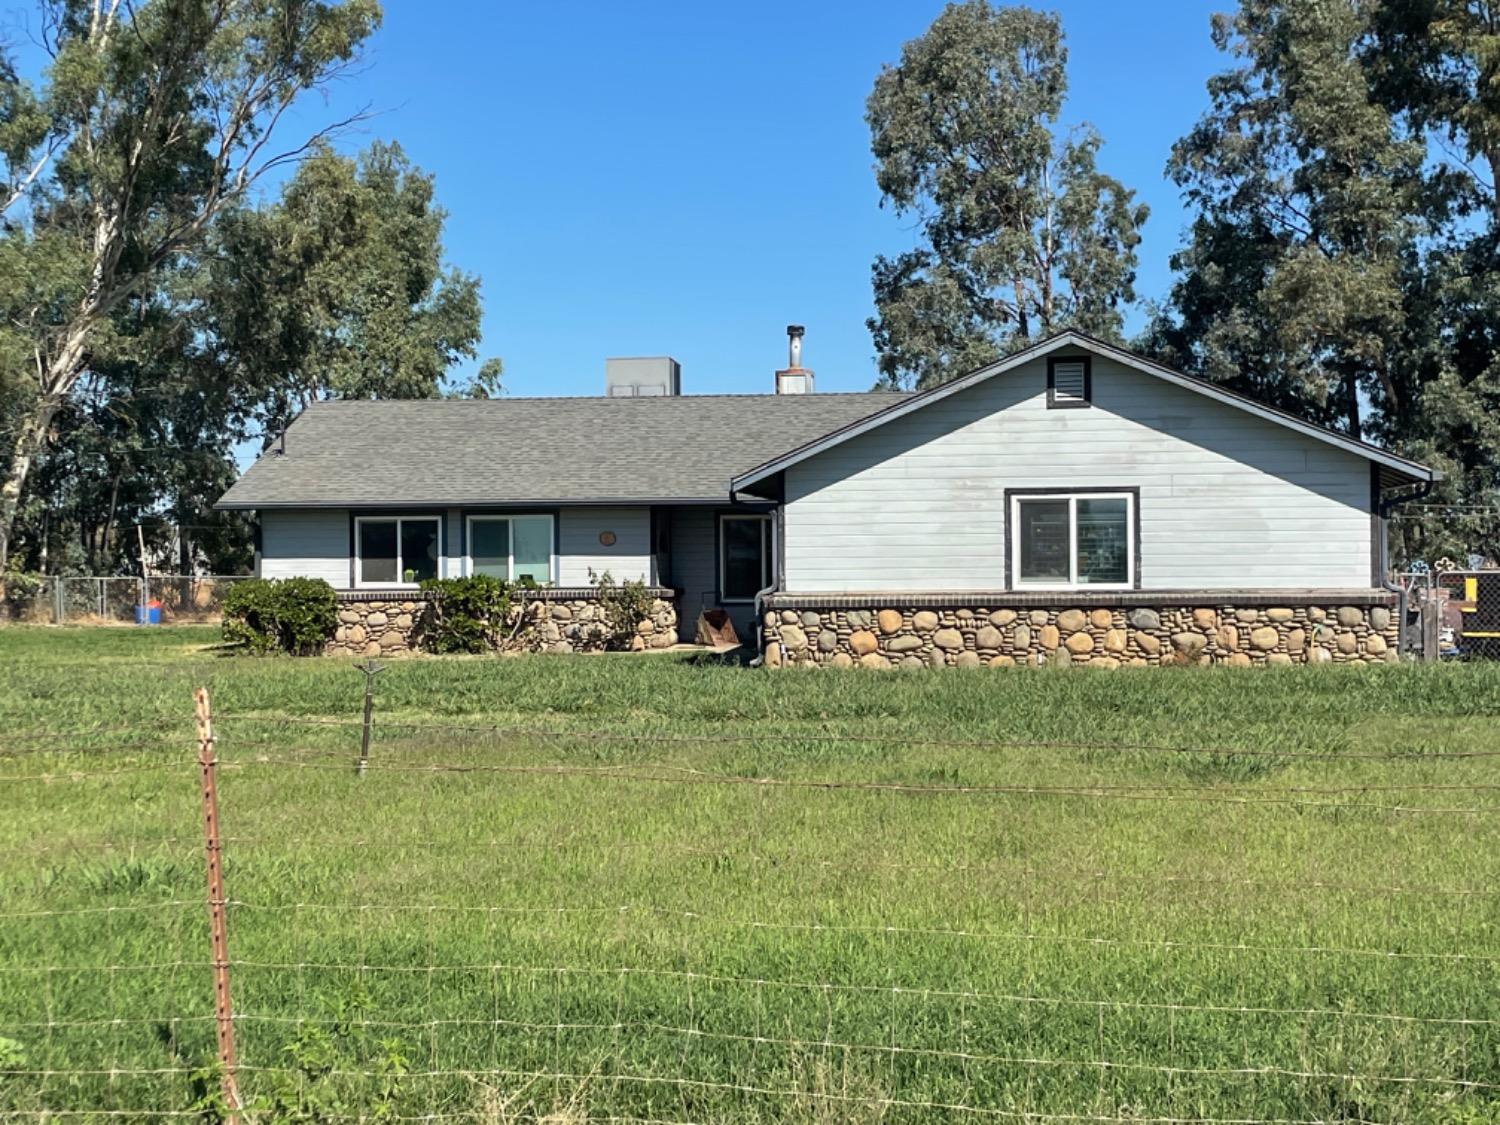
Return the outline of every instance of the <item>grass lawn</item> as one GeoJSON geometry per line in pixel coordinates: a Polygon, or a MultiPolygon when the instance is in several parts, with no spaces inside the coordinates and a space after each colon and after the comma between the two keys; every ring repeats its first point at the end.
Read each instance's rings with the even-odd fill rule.
{"type": "Polygon", "coordinates": [[[906,673],[766,672],[659,657],[422,659],[391,663],[379,678],[370,771],[353,772],[364,677],[347,661],[230,658],[212,651],[212,629],[7,629],[0,638],[0,1118],[36,1119],[56,1110],[183,1115],[213,1087],[214,1028],[191,689],[208,685],[215,709],[240,1087],[266,1119],[443,1118],[678,1121],[1208,1121],[1489,1123],[1500,1120],[1500,666],[906,673]]]}

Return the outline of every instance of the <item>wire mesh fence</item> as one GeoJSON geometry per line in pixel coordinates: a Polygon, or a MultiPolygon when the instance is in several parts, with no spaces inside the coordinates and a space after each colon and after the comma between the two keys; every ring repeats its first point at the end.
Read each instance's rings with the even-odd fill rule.
{"type": "Polygon", "coordinates": [[[1405,593],[1408,616],[1403,632],[1404,648],[1422,659],[1500,659],[1500,508],[1483,505],[1417,505],[1400,509],[1389,518],[1392,548],[1402,562],[1392,577],[1405,593]]]}
{"type": "Polygon", "coordinates": [[[163,575],[146,578],[123,576],[45,576],[7,590],[6,598],[0,601],[0,619],[39,624],[177,624],[214,622],[220,619],[225,590],[247,576],[208,575],[204,576],[163,575]]]}
{"type": "Polygon", "coordinates": [[[261,1120],[705,1121],[1344,1122],[1494,1121],[1500,1095],[1500,748],[1294,751],[1251,746],[965,741],[814,732],[785,740],[382,718],[353,685],[341,716],[219,712],[204,743],[187,707],[149,729],[13,730],[0,739],[0,791],[17,817],[50,826],[38,839],[11,833],[0,894],[0,1118],[201,1116],[261,1120]],[[233,1073],[224,1065],[223,1029],[233,1032],[233,1073]],[[204,860],[223,859],[219,891],[204,860]]]}

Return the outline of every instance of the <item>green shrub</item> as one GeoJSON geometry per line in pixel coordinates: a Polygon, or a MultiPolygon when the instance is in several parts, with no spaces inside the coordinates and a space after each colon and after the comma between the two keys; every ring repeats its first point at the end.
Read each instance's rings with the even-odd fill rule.
{"type": "Polygon", "coordinates": [[[249,652],[260,654],[282,652],[294,655],[308,655],[320,652],[337,629],[337,597],[332,587],[323,579],[291,578],[282,580],[247,579],[230,584],[223,600],[223,636],[226,642],[243,646],[249,652]]]}
{"type": "Polygon", "coordinates": [[[42,574],[17,570],[6,570],[0,578],[0,616],[22,617],[31,606],[44,587],[45,579],[42,574]]]}
{"type": "Polygon", "coordinates": [[[511,647],[521,629],[524,604],[513,605],[512,593],[536,589],[536,583],[528,576],[509,582],[485,574],[467,577],[425,580],[420,586],[431,598],[432,614],[427,636],[428,647],[435,653],[482,653],[511,647]]]}
{"type": "Polygon", "coordinates": [[[616,583],[608,570],[598,575],[590,569],[590,583],[604,612],[607,630],[606,647],[616,649],[629,648],[636,634],[639,624],[650,616],[653,601],[643,580],[632,580],[616,583]]]}

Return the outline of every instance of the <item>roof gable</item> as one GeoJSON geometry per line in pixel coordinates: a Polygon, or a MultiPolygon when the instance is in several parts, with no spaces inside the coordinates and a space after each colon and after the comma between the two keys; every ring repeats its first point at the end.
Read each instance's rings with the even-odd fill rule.
{"type": "Polygon", "coordinates": [[[873,415],[855,421],[778,456],[731,480],[732,491],[746,489],[788,468],[865,433],[1063,348],[1079,348],[1246,412],[1364,458],[1380,466],[1393,484],[1433,481],[1442,478],[1439,472],[1374,446],[1301,419],[1207,381],[1173,369],[1077,331],[1068,329],[956,380],[910,396],[873,415]]]}

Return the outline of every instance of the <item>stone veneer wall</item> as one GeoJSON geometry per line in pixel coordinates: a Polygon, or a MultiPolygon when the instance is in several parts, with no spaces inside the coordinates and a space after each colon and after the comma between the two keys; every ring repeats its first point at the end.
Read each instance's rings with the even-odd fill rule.
{"type": "MultiPolygon", "coordinates": [[[[430,605],[424,594],[414,594],[403,597],[380,591],[339,591],[338,629],[324,651],[333,655],[389,656],[420,651],[430,616],[430,605]]],[[[523,651],[563,653],[600,650],[603,646],[594,625],[604,621],[604,611],[589,588],[541,590],[525,608],[531,623],[517,636],[523,651]]],[[[633,650],[667,648],[676,642],[677,617],[673,590],[652,588],[651,615],[640,624],[633,650]]]]}
{"type": "Polygon", "coordinates": [[[1095,594],[1082,604],[1036,604],[1034,594],[1024,598],[998,596],[987,605],[925,604],[927,598],[860,599],[777,595],[768,600],[763,620],[765,661],[769,666],[960,667],[1039,665],[1115,668],[1123,665],[1220,664],[1232,666],[1391,662],[1398,659],[1398,625],[1392,602],[1377,592],[1358,605],[1337,597],[1324,601],[1248,598],[1198,605],[1174,603],[1169,597],[1157,603],[1103,604],[1095,594]]]}

